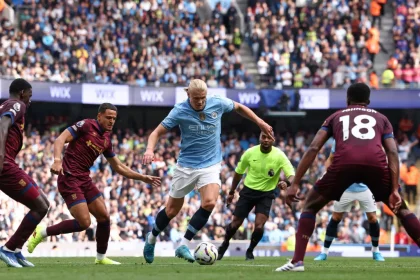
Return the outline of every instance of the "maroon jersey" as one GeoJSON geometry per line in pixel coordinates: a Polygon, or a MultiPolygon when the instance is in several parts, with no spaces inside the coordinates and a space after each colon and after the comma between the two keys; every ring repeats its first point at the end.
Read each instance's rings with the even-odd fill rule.
{"type": "Polygon", "coordinates": [[[364,165],[380,167],[387,167],[387,159],[382,147],[382,141],[388,138],[393,138],[393,129],[388,119],[380,113],[372,109],[356,105],[352,105],[344,109],[337,111],[326,120],[321,128],[329,132],[330,136],[333,136],[336,142],[336,149],[334,155],[333,165],[337,166],[350,165],[364,165]]]}
{"type": "Polygon", "coordinates": [[[110,158],[115,156],[110,139],[110,132],[103,131],[98,122],[92,119],[85,119],[68,128],[73,137],[73,141],[70,142],[65,152],[63,162],[63,171],[75,177],[84,176],[89,176],[90,170],[95,160],[102,154],[106,157],[110,158]]]}
{"type": "Polygon", "coordinates": [[[15,163],[15,159],[17,155],[20,151],[22,147],[23,139],[23,135],[25,119],[24,117],[26,112],[26,105],[22,101],[15,99],[8,99],[0,105],[0,117],[7,116],[11,117],[12,125],[9,129],[6,141],[5,154],[5,160],[8,163],[15,163]]]}

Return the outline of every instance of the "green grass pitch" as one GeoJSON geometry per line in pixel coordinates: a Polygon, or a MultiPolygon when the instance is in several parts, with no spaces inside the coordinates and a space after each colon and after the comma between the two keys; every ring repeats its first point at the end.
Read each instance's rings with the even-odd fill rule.
{"type": "Polygon", "coordinates": [[[242,258],[225,258],[211,266],[201,266],[196,263],[192,264],[175,258],[156,258],[152,265],[145,264],[144,258],[111,258],[121,262],[122,266],[101,266],[93,264],[94,258],[27,258],[37,266],[33,268],[9,268],[1,262],[0,267],[0,280],[7,280],[16,279],[23,280],[27,279],[70,280],[97,280],[120,279],[126,280],[143,279],[152,280],[156,279],[163,280],[195,280],[218,279],[222,280],[231,279],[239,280],[244,279],[266,280],[271,279],[328,280],[347,279],[356,280],[360,279],[367,280],[401,280],[420,279],[420,258],[389,258],[384,262],[376,262],[368,258],[346,258],[340,257],[330,258],[324,262],[314,262],[311,257],[305,260],[305,272],[301,273],[290,272],[282,273],[273,272],[276,268],[287,261],[285,257],[258,258],[253,262],[246,261],[242,258]]]}

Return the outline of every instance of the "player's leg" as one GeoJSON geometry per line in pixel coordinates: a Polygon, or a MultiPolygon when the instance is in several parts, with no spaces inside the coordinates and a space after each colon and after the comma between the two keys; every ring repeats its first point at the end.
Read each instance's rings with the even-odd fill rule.
{"type": "Polygon", "coordinates": [[[167,227],[171,220],[173,218],[178,214],[182,207],[184,203],[184,196],[194,189],[195,179],[191,174],[188,175],[183,168],[177,167],[174,172],[170,191],[168,200],[164,208],[158,212],[152,231],[146,234],[143,255],[147,263],[152,263],[154,260],[154,250],[157,238],[158,235],[167,227]]]}
{"type": "Polygon", "coordinates": [[[31,210],[25,215],[25,216],[17,230],[0,250],[0,258],[10,266],[15,267],[33,267],[34,265],[25,259],[21,252],[23,246],[38,224],[44,218],[48,211],[49,207],[49,203],[42,191],[38,188],[33,180],[25,173],[20,169],[15,170],[6,170],[2,177],[3,192],[16,201],[23,204],[31,210]],[[7,176],[9,172],[11,172],[10,176],[7,176]]]}
{"type": "MultiPolygon", "coordinates": [[[[264,226],[268,218],[270,208],[267,212],[263,213],[257,212],[258,205],[257,204],[256,210],[256,214],[254,230],[251,237],[250,244],[246,252],[246,260],[254,260],[254,258],[253,251],[258,244],[262,238],[264,233],[264,226]]],[[[270,205],[271,203],[271,198],[270,200],[270,205]]],[[[270,207],[271,209],[271,204],[270,207]]],[[[261,211],[263,210],[258,210],[261,211]]]]}
{"type": "MultiPolygon", "coordinates": [[[[420,246],[420,223],[419,219],[415,216],[415,214],[410,211],[404,200],[402,200],[402,204],[397,213],[396,214],[397,218],[398,218],[405,229],[407,233],[414,241],[417,245],[419,248],[420,246]]],[[[390,208],[388,200],[384,201],[383,202],[390,208]]]]}
{"type": "Polygon", "coordinates": [[[106,207],[104,199],[102,195],[96,187],[92,185],[92,189],[86,193],[86,197],[89,204],[88,205],[89,212],[96,218],[97,224],[96,236],[97,248],[97,256],[94,264],[117,265],[121,264],[106,257],[105,255],[108,247],[108,243],[110,235],[110,219],[108,211],[106,207]]]}
{"type": "Polygon", "coordinates": [[[332,244],[333,240],[338,237],[338,226],[341,221],[343,217],[344,212],[348,212],[343,210],[348,208],[347,207],[345,203],[344,204],[341,200],[339,201],[334,203],[334,210],[332,214],[332,216],[327,226],[325,239],[323,245],[322,252],[313,260],[318,261],[323,261],[327,260],[329,252],[329,249],[332,244]]]}
{"type": "MultiPolygon", "coordinates": [[[[58,180],[58,189],[74,219],[69,220],[65,220],[57,224],[48,227],[38,226],[28,242],[28,252],[32,253],[36,246],[44,240],[48,236],[55,236],[57,235],[84,231],[91,225],[91,221],[86,199],[81,186],[82,185],[87,183],[79,181],[78,178],[66,175],[59,175],[58,180]]],[[[90,181],[86,182],[90,184],[90,181]]]]}
{"type": "Polygon", "coordinates": [[[187,230],[179,246],[176,250],[176,256],[184,259],[189,262],[193,262],[195,261],[194,257],[190,253],[188,245],[192,239],[206,224],[216,204],[219,194],[220,184],[216,183],[210,183],[199,188],[201,199],[201,206],[195,213],[190,220],[187,226],[187,230]]]}
{"type": "Polygon", "coordinates": [[[216,204],[219,195],[220,185],[221,187],[220,174],[221,166],[220,163],[209,167],[201,169],[197,172],[196,181],[196,186],[200,193],[201,199],[201,206],[192,217],[188,224],[186,233],[179,246],[175,252],[176,256],[184,259],[190,262],[194,262],[195,260],[191,254],[188,245],[192,239],[206,224],[216,204]]]}
{"type": "Polygon", "coordinates": [[[224,241],[218,249],[218,260],[221,260],[229,246],[230,239],[232,238],[242,224],[245,218],[247,218],[249,213],[255,205],[253,201],[242,196],[241,195],[236,204],[233,216],[232,222],[226,226],[225,233],[224,241]]]}
{"type": "Polygon", "coordinates": [[[379,244],[380,228],[379,223],[376,215],[377,205],[376,207],[375,197],[369,189],[363,192],[358,193],[358,202],[359,200],[361,210],[366,213],[368,219],[369,225],[369,233],[371,237],[372,247],[372,251],[373,259],[377,261],[385,261],[380,252],[379,251],[378,242],[379,244]]]}

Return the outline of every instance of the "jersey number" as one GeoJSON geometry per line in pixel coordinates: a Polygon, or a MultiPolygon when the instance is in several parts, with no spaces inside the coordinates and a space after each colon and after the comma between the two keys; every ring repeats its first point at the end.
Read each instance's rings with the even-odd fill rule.
{"type": "MultiPolygon", "coordinates": [[[[351,134],[355,137],[359,139],[373,139],[375,136],[375,131],[373,128],[376,124],[376,119],[371,116],[367,115],[358,115],[353,119],[355,126],[351,130],[351,134]],[[362,131],[363,128],[363,133],[362,131]]],[[[350,118],[349,114],[344,116],[341,116],[339,120],[343,123],[343,141],[346,141],[349,137],[350,132],[349,130],[350,122],[350,118]]]]}

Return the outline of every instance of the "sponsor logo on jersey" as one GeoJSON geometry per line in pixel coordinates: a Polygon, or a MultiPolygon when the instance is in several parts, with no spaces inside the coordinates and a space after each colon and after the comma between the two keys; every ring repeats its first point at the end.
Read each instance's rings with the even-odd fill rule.
{"type": "Polygon", "coordinates": [[[103,149],[100,147],[99,147],[96,145],[90,140],[88,140],[87,142],[86,140],[86,145],[100,154],[102,154],[103,153],[103,149]]]}
{"type": "Polygon", "coordinates": [[[80,128],[81,127],[84,125],[85,121],[80,121],[78,122],[77,122],[76,126],[80,128]]]}

